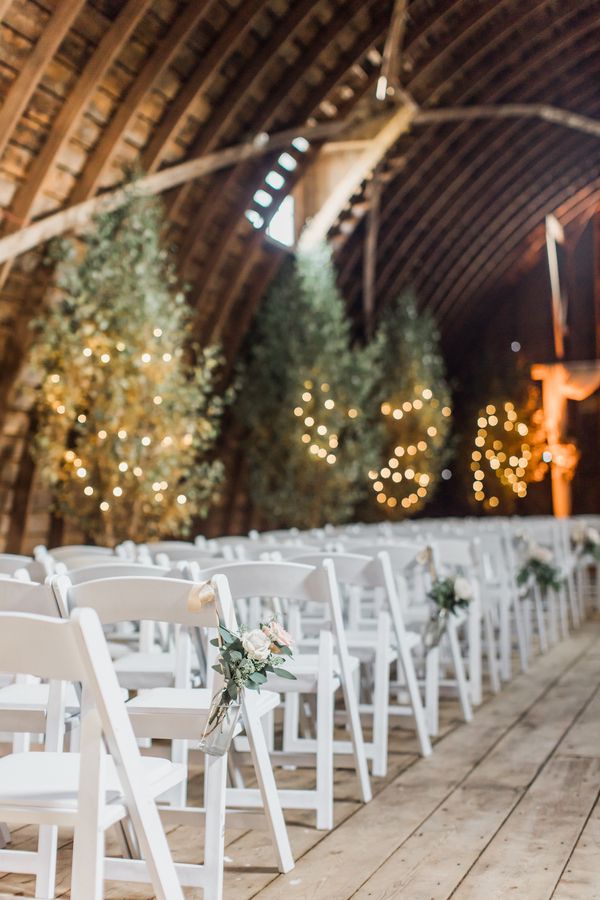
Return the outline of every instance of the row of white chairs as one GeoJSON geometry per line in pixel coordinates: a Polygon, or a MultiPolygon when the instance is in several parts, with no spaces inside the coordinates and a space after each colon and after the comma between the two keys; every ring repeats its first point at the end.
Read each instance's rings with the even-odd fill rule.
{"type": "MultiPolygon", "coordinates": [[[[387,771],[389,721],[397,715],[412,717],[421,754],[428,757],[439,728],[439,696],[448,689],[457,695],[463,718],[469,722],[487,684],[495,692],[512,676],[514,650],[524,671],[537,643],[541,652],[579,623],[584,615],[583,573],[589,579],[589,567],[573,553],[567,525],[545,520],[497,521],[445,520],[382,526],[358,525],[301,533],[294,530],[213,541],[168,541],[138,546],[128,542],[115,550],[85,546],[36,549],[35,558],[0,556],[0,610],[12,627],[32,628],[34,643],[45,625],[30,615],[59,618],[79,635],[82,616],[98,616],[104,665],[109,647],[115,691],[110,702],[126,710],[135,748],[125,763],[139,769],[139,744],[150,754],[165,749],[155,739],[166,739],[171,746],[162,777],[146,785],[146,807],[156,810],[153,800],[158,797],[161,824],[205,823],[205,865],[169,863],[163,837],[157,844],[164,873],[174,871],[179,884],[202,886],[206,897],[222,897],[224,816],[264,812],[279,870],[288,871],[293,865],[282,809],[313,809],[317,828],[332,828],[334,771],[338,765],[354,767],[363,803],[372,797],[369,774],[382,777],[387,771]],[[187,787],[190,754],[198,743],[216,687],[209,638],[216,614],[235,628],[238,620],[254,627],[268,612],[277,614],[297,639],[293,668],[298,680],[270,679],[267,690],[244,698],[241,730],[224,761],[206,757],[204,807],[188,806],[187,787]],[[467,610],[451,618],[440,647],[424,647],[423,631],[429,612],[427,596],[431,574],[419,561],[424,546],[431,547],[437,574],[463,574],[471,583],[474,597],[467,610]],[[533,583],[521,590],[515,581],[525,544],[523,533],[550,548],[565,577],[565,589],[543,598],[533,583]],[[279,789],[272,769],[292,766],[314,768],[317,788],[279,789]],[[214,586],[214,603],[204,617],[188,610],[190,594],[207,582],[214,586]],[[250,762],[258,787],[247,787],[243,773],[250,762]],[[26,626],[15,613],[28,614],[26,626]]],[[[56,695],[54,671],[8,665],[2,655],[0,669],[17,677],[0,691],[0,732],[14,734],[12,760],[12,766],[71,766],[94,745],[85,739],[86,714],[97,707],[100,695],[78,690],[83,680],[65,675],[66,686],[56,695]],[[46,751],[68,758],[59,760],[26,752],[39,734],[44,734],[46,751]],[[62,753],[67,736],[71,752],[62,753]],[[28,674],[45,680],[32,684],[28,674]]],[[[102,897],[102,879],[151,880],[159,897],[157,869],[137,831],[139,823],[124,790],[97,794],[95,826],[71,809],[70,825],[77,822],[72,896],[102,897]],[[124,822],[121,833],[133,859],[104,859],[99,821],[124,822]],[[90,843],[77,836],[77,829],[97,835],[93,857],[90,843]],[[95,875],[81,876],[82,857],[95,875]],[[106,812],[113,801],[124,813],[106,812]]],[[[36,876],[36,896],[51,898],[56,866],[56,822],[50,822],[43,781],[33,779],[24,816],[14,819],[15,804],[0,791],[0,820],[41,824],[37,853],[22,856],[6,847],[0,853],[0,870],[30,872],[36,876]],[[32,818],[36,796],[43,820],[32,818]]],[[[112,756],[113,748],[101,715],[96,723],[112,756]]],[[[69,804],[77,809],[77,778],[70,780],[69,804]]],[[[106,773],[106,760],[93,771],[106,773]]]]}

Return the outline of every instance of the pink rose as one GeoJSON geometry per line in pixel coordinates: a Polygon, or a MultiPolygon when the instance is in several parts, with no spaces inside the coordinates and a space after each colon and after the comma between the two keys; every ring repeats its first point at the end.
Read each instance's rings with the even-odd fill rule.
{"type": "Polygon", "coordinates": [[[268,624],[263,626],[263,632],[268,636],[270,640],[277,643],[282,646],[291,647],[293,643],[293,640],[291,636],[278,622],[273,620],[268,624]]]}

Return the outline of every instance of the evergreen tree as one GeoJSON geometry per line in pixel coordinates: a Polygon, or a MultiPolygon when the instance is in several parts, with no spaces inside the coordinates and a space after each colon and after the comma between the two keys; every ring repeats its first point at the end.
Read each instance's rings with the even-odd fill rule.
{"type": "Polygon", "coordinates": [[[217,436],[223,400],[213,392],[220,359],[215,347],[203,351],[190,340],[190,315],[183,294],[176,289],[176,277],[161,235],[164,213],[160,200],[136,196],[133,189],[128,204],[117,210],[100,216],[81,242],[63,242],[53,250],[58,262],[55,285],[46,316],[37,322],[32,361],[41,378],[38,409],[39,429],[34,450],[44,481],[51,487],[58,512],[79,526],[87,537],[109,544],[127,538],[141,540],[166,534],[184,534],[195,515],[205,515],[221,478],[221,465],[209,458],[217,436]]]}
{"type": "Polygon", "coordinates": [[[373,459],[373,435],[362,411],[369,384],[370,365],[366,353],[350,350],[350,329],[328,249],[301,254],[284,267],[264,302],[249,340],[242,392],[236,410],[247,428],[251,494],[254,504],[273,525],[312,527],[349,520],[365,489],[363,473],[373,459]]]}
{"type": "Polygon", "coordinates": [[[386,309],[380,321],[372,347],[375,373],[371,404],[372,413],[382,432],[383,453],[379,466],[370,470],[371,496],[377,503],[378,509],[390,518],[397,518],[412,514],[424,505],[431,496],[449,453],[449,435],[451,424],[450,392],[445,373],[445,368],[439,345],[439,335],[433,318],[426,312],[418,313],[415,295],[408,291],[386,309]]]}

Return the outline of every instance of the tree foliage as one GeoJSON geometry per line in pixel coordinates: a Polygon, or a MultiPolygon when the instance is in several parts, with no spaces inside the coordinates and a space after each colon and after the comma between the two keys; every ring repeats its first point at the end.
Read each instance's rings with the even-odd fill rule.
{"type": "Polygon", "coordinates": [[[451,396],[439,343],[439,334],[432,316],[426,312],[418,312],[415,295],[408,290],[386,309],[379,323],[371,351],[373,379],[371,410],[380,430],[382,451],[379,466],[370,469],[371,497],[380,512],[391,518],[400,518],[414,513],[430,498],[449,454],[449,438],[451,426],[451,396]]]}
{"type": "Polygon", "coordinates": [[[364,406],[370,383],[370,357],[362,351],[350,349],[350,328],[328,250],[324,248],[300,255],[284,267],[263,304],[247,344],[247,358],[237,412],[247,429],[251,495],[254,503],[272,525],[310,527],[347,521],[365,492],[365,471],[375,458],[373,433],[365,417],[364,406]]]}
{"type": "Polygon", "coordinates": [[[201,349],[190,340],[190,315],[183,293],[177,290],[175,274],[161,236],[164,213],[160,200],[136,196],[134,188],[127,206],[100,216],[82,241],[64,241],[52,251],[59,262],[47,314],[34,325],[37,333],[31,360],[40,377],[38,412],[39,426],[34,452],[45,482],[51,487],[57,510],[90,537],[105,544],[128,538],[136,540],[185,532],[194,516],[205,514],[221,479],[221,464],[210,457],[217,436],[224,400],[214,392],[221,357],[215,348],[201,349]]]}

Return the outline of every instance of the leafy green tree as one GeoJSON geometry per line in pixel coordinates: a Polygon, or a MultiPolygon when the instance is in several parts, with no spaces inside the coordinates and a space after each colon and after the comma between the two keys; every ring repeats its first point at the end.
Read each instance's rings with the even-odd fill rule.
{"type": "Polygon", "coordinates": [[[190,315],[183,293],[176,289],[176,277],[161,235],[164,218],[162,204],[156,199],[137,196],[133,187],[129,203],[118,210],[100,215],[82,241],[66,241],[53,249],[58,262],[54,288],[46,315],[34,325],[37,333],[31,360],[40,377],[38,413],[39,427],[34,450],[43,478],[52,490],[57,511],[93,539],[108,544],[127,538],[138,540],[186,531],[195,516],[205,514],[223,476],[220,463],[211,459],[224,402],[214,391],[221,358],[215,347],[203,350],[191,341],[190,315]]]}
{"type": "Polygon", "coordinates": [[[370,382],[370,362],[368,353],[350,348],[350,327],[335,279],[335,273],[328,249],[320,248],[285,265],[262,306],[247,344],[247,358],[237,413],[247,430],[251,496],[256,507],[273,526],[315,527],[329,522],[338,523],[349,520],[366,489],[364,473],[375,458],[372,433],[363,411],[370,382]]]}
{"type": "Polygon", "coordinates": [[[418,312],[415,295],[408,290],[386,309],[380,320],[372,346],[374,377],[370,408],[372,416],[382,433],[383,452],[378,465],[369,470],[372,502],[389,518],[400,518],[412,514],[422,507],[432,495],[443,467],[449,455],[449,437],[451,426],[451,396],[439,343],[439,335],[433,317],[428,312],[418,312]]]}

